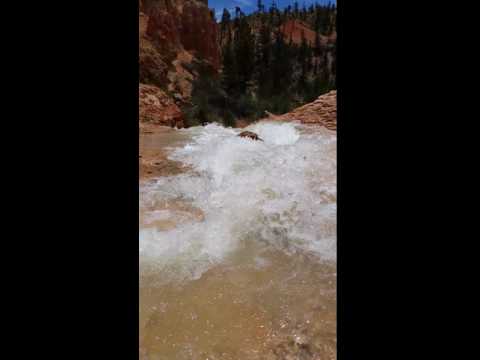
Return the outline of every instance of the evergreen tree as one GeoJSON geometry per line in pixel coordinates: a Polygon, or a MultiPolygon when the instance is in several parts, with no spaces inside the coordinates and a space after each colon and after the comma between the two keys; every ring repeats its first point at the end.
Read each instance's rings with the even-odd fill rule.
{"type": "Polygon", "coordinates": [[[284,8],[284,15],[286,15],[286,17],[289,17],[292,11],[292,9],[291,5],[288,5],[288,6],[284,8]]]}
{"type": "Polygon", "coordinates": [[[321,24],[321,9],[318,5],[315,10],[314,25],[314,29],[317,33],[320,32],[321,24]]]}
{"type": "Polygon", "coordinates": [[[314,47],[315,45],[315,49],[314,51],[316,56],[320,56],[321,52],[321,45],[320,36],[318,31],[316,31],[315,36],[315,42],[314,47]]]}
{"type": "Polygon", "coordinates": [[[237,88],[240,93],[245,93],[253,74],[254,68],[254,38],[249,24],[246,17],[242,14],[240,16],[238,28],[235,33],[234,42],[234,51],[236,63],[238,86],[237,88]]]}
{"type": "Polygon", "coordinates": [[[318,64],[318,60],[316,59],[314,60],[313,75],[316,77],[318,74],[318,68],[319,68],[318,64]]]}
{"type": "Polygon", "coordinates": [[[228,93],[234,91],[237,83],[237,71],[235,55],[233,49],[232,38],[229,33],[227,38],[227,42],[224,47],[223,54],[223,70],[222,83],[224,90],[228,93]]]}
{"type": "Polygon", "coordinates": [[[237,117],[255,119],[263,115],[264,110],[280,113],[288,111],[299,102],[311,101],[323,93],[335,86],[335,47],[322,45],[322,34],[329,34],[335,30],[335,5],[317,5],[299,8],[298,1],[280,11],[277,6],[277,0],[272,0],[267,11],[263,0],[257,0],[257,9],[252,15],[245,15],[238,6],[232,15],[225,8],[220,23],[220,41],[222,49],[222,75],[219,82],[210,77],[208,81],[195,82],[195,95],[192,99],[197,120],[214,121],[221,119],[225,126],[233,126],[237,117]],[[310,44],[303,33],[301,44],[294,43],[292,38],[284,38],[281,25],[289,19],[301,19],[315,31],[315,39],[310,44]]]}
{"type": "Polygon", "coordinates": [[[278,9],[277,10],[277,5],[275,0],[272,0],[272,1],[269,11],[271,15],[276,14],[276,13],[278,9]]]}
{"type": "Polygon", "coordinates": [[[294,12],[294,17],[297,18],[299,17],[299,5],[298,1],[295,1],[294,3],[294,7],[293,14],[294,12]]]}
{"type": "Polygon", "coordinates": [[[301,44],[298,55],[298,62],[301,70],[300,75],[298,82],[298,88],[299,92],[303,92],[302,91],[305,87],[307,78],[308,64],[307,65],[308,59],[308,46],[303,30],[302,33],[302,39],[301,44]]]}
{"type": "Polygon", "coordinates": [[[275,43],[273,49],[273,62],[272,71],[273,83],[272,94],[277,95],[287,91],[290,84],[291,76],[292,75],[291,62],[288,46],[285,42],[282,32],[277,30],[275,34],[275,43]]]}
{"type": "Polygon", "coordinates": [[[300,16],[303,21],[305,21],[307,17],[307,11],[306,6],[304,1],[302,8],[301,14],[300,16]]]}
{"type": "Polygon", "coordinates": [[[224,7],[221,20],[220,27],[220,43],[222,43],[225,37],[225,35],[227,31],[230,32],[230,27],[231,15],[229,11],[225,8],[224,7]]]}
{"type": "Polygon", "coordinates": [[[236,6],[235,8],[235,12],[234,25],[235,30],[238,29],[240,21],[240,17],[241,18],[243,14],[240,8],[241,7],[236,6]]]}
{"type": "Polygon", "coordinates": [[[264,6],[262,0],[258,0],[257,3],[257,12],[260,14],[264,12],[264,6]]]}
{"type": "Polygon", "coordinates": [[[272,2],[269,9],[269,15],[270,21],[273,26],[278,26],[280,21],[279,17],[279,13],[276,2],[275,0],[272,0],[272,2]]]}
{"type": "Polygon", "coordinates": [[[260,29],[259,39],[258,39],[256,48],[257,50],[257,63],[256,78],[258,86],[258,92],[261,97],[265,97],[269,95],[271,91],[272,85],[272,77],[271,68],[272,54],[271,29],[267,23],[262,23],[260,29]]]}

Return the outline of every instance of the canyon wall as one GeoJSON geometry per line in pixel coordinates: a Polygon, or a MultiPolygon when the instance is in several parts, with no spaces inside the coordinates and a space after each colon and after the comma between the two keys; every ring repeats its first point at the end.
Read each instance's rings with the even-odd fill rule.
{"type": "MultiPolygon", "coordinates": [[[[172,105],[178,105],[188,102],[192,92],[192,82],[198,75],[197,70],[198,64],[209,67],[215,72],[219,72],[220,64],[220,51],[217,40],[217,26],[212,13],[208,6],[207,1],[191,0],[141,0],[139,4],[139,34],[140,38],[139,61],[140,95],[148,89],[148,100],[158,95],[154,113],[150,114],[151,106],[146,105],[145,97],[140,99],[140,121],[151,121],[163,125],[172,126],[171,120],[167,122],[162,120],[162,104],[169,103],[166,118],[171,119],[172,105]],[[166,97],[170,97],[171,101],[166,101],[166,97]],[[155,91],[152,87],[159,88],[155,91]]],[[[183,127],[183,116],[174,115],[173,119],[178,119],[173,126],[183,127]]]]}

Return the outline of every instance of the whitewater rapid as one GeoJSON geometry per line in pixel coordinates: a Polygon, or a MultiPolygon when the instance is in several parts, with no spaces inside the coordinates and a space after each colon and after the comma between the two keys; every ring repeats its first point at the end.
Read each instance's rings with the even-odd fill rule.
{"type": "Polygon", "coordinates": [[[246,129],[257,133],[264,141],[254,141],[236,136],[242,130],[222,127],[216,124],[180,130],[190,138],[187,145],[173,149],[169,157],[189,166],[189,170],[179,175],[159,178],[140,187],[140,220],[139,247],[141,269],[160,271],[165,279],[197,279],[211,267],[226,261],[236,252],[247,246],[257,249],[251,254],[256,258],[258,266],[262,266],[262,252],[271,249],[293,255],[299,252],[313,254],[319,261],[336,262],[336,134],[323,128],[308,128],[296,123],[263,122],[251,126],[246,129]],[[188,211],[181,212],[164,207],[157,209],[155,204],[179,201],[195,209],[200,209],[202,216],[188,216],[188,211]],[[154,225],[156,220],[176,222],[176,226],[161,229],[154,225]]]}

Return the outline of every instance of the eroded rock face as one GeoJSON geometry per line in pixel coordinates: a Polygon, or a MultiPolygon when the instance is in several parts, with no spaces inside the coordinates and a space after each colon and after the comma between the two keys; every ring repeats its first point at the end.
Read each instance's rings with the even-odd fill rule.
{"type": "MultiPolygon", "coordinates": [[[[178,58],[190,58],[186,66],[196,60],[209,63],[217,73],[220,67],[220,51],[217,40],[217,25],[206,2],[195,0],[148,0],[140,3],[140,74],[156,73],[159,63],[163,62],[160,67],[164,70],[166,66],[173,73],[178,73],[178,58]],[[185,56],[186,51],[189,55],[185,56]]],[[[163,82],[158,75],[152,82],[142,81],[148,83],[152,83],[165,89],[171,85],[171,78],[176,76],[163,76],[163,82]]],[[[145,80],[151,80],[145,76],[145,80]]]]}
{"type": "MultiPolygon", "coordinates": [[[[178,105],[184,104],[189,102],[192,90],[192,84],[198,74],[196,67],[200,62],[210,68],[217,74],[220,67],[220,50],[217,40],[217,25],[208,7],[208,1],[192,0],[141,0],[139,4],[139,41],[140,45],[139,54],[139,75],[140,83],[154,86],[160,91],[164,92],[158,97],[162,99],[171,95],[171,103],[178,105]]],[[[178,106],[174,107],[170,103],[163,106],[161,111],[149,95],[153,90],[140,90],[140,119],[144,121],[154,121],[161,124],[169,123],[168,126],[183,126],[183,118],[176,111],[180,112],[178,106]],[[142,92],[146,94],[142,98],[142,92]]]]}
{"type": "Polygon", "coordinates": [[[186,51],[191,51],[197,58],[209,61],[217,72],[220,67],[220,53],[217,40],[218,32],[217,26],[208,7],[203,2],[195,1],[187,1],[184,5],[181,19],[182,21],[182,26],[180,31],[182,44],[186,51]]]}
{"type": "MultiPolygon", "coordinates": [[[[299,20],[288,20],[281,26],[281,30],[285,37],[288,43],[290,41],[297,45],[301,45],[302,41],[302,37],[304,37],[307,43],[311,46],[315,46],[315,40],[316,34],[314,30],[310,28],[308,24],[303,21],[299,20]]],[[[320,45],[325,46],[329,44],[334,44],[336,40],[336,32],[334,32],[328,36],[326,36],[321,34],[319,35],[320,45]]]]}
{"type": "Polygon", "coordinates": [[[148,122],[154,124],[180,128],[184,127],[184,117],[180,109],[168,95],[164,91],[153,85],[139,84],[139,117],[141,122],[148,122]]]}
{"type": "Polygon", "coordinates": [[[279,115],[274,115],[267,112],[268,117],[269,120],[284,121],[300,121],[301,123],[319,125],[323,126],[330,130],[336,131],[337,117],[337,110],[336,91],[332,90],[326,94],[320,96],[313,102],[295,109],[287,114],[279,115]]]}
{"type": "Polygon", "coordinates": [[[142,1],[138,4],[140,9],[139,16],[139,77],[140,83],[154,84],[160,87],[168,83],[168,58],[161,50],[161,45],[154,42],[154,39],[148,35],[148,29],[151,17],[146,12],[146,8],[148,10],[150,1],[146,2],[142,1]]]}
{"type": "Polygon", "coordinates": [[[145,38],[141,38],[140,41],[141,46],[139,52],[139,79],[141,83],[162,84],[166,84],[168,80],[168,66],[158,51],[155,47],[149,40],[145,38]]]}
{"type": "MultiPolygon", "coordinates": [[[[304,37],[306,41],[310,46],[314,46],[315,42],[316,33],[305,22],[298,20],[289,20],[282,25],[281,30],[285,37],[287,42],[292,41],[294,44],[299,45],[302,43],[302,38],[304,37]]],[[[326,43],[326,38],[322,35],[320,35],[320,40],[322,44],[326,43]]]]}
{"type": "Polygon", "coordinates": [[[149,11],[148,16],[148,20],[145,34],[150,37],[152,41],[163,54],[170,55],[179,50],[181,45],[180,36],[180,26],[181,16],[178,10],[170,0],[158,1],[149,11]]]}

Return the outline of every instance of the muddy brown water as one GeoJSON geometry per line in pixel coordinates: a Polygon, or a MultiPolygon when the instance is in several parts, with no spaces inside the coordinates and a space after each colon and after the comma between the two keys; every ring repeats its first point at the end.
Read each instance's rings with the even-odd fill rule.
{"type": "Polygon", "coordinates": [[[157,129],[153,128],[152,131],[140,131],[139,152],[139,174],[140,184],[143,184],[147,180],[162,176],[168,176],[178,174],[185,171],[181,163],[168,159],[168,155],[172,149],[183,145],[188,141],[189,137],[185,133],[168,128],[161,128],[157,129]]]}
{"type": "MultiPolygon", "coordinates": [[[[145,267],[140,269],[140,322],[139,356],[141,360],[206,359],[336,359],[336,263],[319,260],[314,254],[299,250],[289,251],[273,248],[253,239],[244,239],[241,246],[221,263],[213,266],[197,279],[184,279],[176,281],[164,281],[167,274],[145,267]]],[[[171,147],[184,145],[188,140],[188,135],[176,133],[143,134],[140,140],[140,152],[167,151],[171,147]]],[[[155,225],[142,223],[146,227],[155,225]]]]}
{"type": "Polygon", "coordinates": [[[142,277],[140,289],[140,353],[143,359],[282,359],[289,357],[307,359],[335,359],[336,345],[336,270],[334,264],[322,264],[306,254],[287,255],[280,251],[265,250],[260,260],[251,255],[255,252],[247,246],[232,257],[227,264],[217,266],[204,273],[200,279],[165,285],[157,284],[159,274],[150,274],[142,277]]]}

